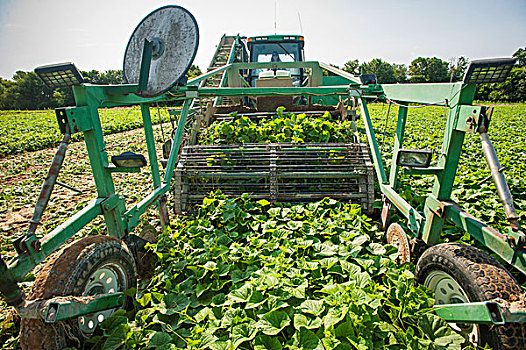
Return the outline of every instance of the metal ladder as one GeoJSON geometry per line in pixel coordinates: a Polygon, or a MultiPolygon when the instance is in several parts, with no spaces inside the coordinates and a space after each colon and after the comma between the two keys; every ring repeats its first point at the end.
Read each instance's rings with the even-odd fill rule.
{"type": "MultiPolygon", "coordinates": [[[[229,59],[233,48],[236,43],[237,36],[227,36],[225,33],[221,38],[213,57],[207,70],[208,73],[213,70],[223,66],[229,63],[229,59]]],[[[201,82],[200,87],[218,87],[225,86],[226,82],[225,78],[227,73],[226,74],[226,70],[223,74],[214,76],[201,82]]],[[[221,102],[221,104],[233,104],[236,102],[230,98],[225,97],[221,100],[215,99],[214,104],[215,106],[221,102]]],[[[203,99],[202,103],[206,105],[209,102],[214,100],[211,98],[209,99],[203,99]]]]}

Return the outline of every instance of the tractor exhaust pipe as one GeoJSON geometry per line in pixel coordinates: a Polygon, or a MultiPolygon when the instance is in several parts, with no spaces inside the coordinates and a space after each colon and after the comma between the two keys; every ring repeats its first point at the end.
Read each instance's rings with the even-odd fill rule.
{"type": "Polygon", "coordinates": [[[497,189],[498,194],[503,204],[507,219],[513,231],[518,231],[519,229],[518,215],[516,213],[513,203],[513,199],[503,172],[504,169],[500,165],[496,151],[491,141],[490,140],[485,127],[479,127],[478,132],[479,132],[482,144],[482,148],[485,156],[493,179],[497,189]]]}

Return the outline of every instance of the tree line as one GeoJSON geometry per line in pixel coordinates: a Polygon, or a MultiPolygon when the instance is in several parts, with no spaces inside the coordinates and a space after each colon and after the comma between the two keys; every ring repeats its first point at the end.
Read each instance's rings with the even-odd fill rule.
{"type": "MultiPolygon", "coordinates": [[[[0,77],[0,110],[34,110],[54,108],[65,106],[71,106],[75,104],[73,94],[71,87],[51,89],[40,79],[36,73],[32,72],[17,71],[14,75],[12,80],[7,80],[0,77]]],[[[109,70],[102,72],[95,70],[89,71],[80,71],[86,83],[99,84],[121,84],[125,83],[124,75],[122,70],[109,70]]],[[[191,78],[202,74],[198,66],[192,65],[186,75],[191,78]]]]}
{"type": "MultiPolygon", "coordinates": [[[[370,73],[376,74],[378,83],[382,84],[399,83],[429,83],[452,82],[461,81],[469,64],[469,60],[463,55],[448,62],[436,57],[431,58],[421,57],[414,59],[408,67],[403,64],[391,64],[380,59],[376,58],[368,62],[361,63],[357,60],[351,60],[346,63],[342,69],[350,73],[358,75],[359,74],[370,73]]],[[[516,102],[526,101],[526,48],[519,48],[513,55],[516,60],[516,64],[513,68],[507,80],[503,83],[483,84],[478,84],[475,96],[476,100],[493,101],[516,102]]]]}
{"type": "MultiPolygon", "coordinates": [[[[409,66],[402,64],[391,64],[379,58],[375,58],[368,62],[361,63],[357,60],[349,60],[342,69],[352,74],[375,73],[379,83],[419,83],[454,82],[461,81],[470,62],[466,57],[462,56],[448,62],[436,57],[419,57],[413,60],[409,66]]],[[[19,109],[44,109],[75,105],[71,87],[52,89],[46,86],[34,72],[17,71],[14,75],[12,80],[0,79],[0,110],[19,109]]],[[[516,66],[512,70],[506,82],[494,84],[479,84],[476,91],[475,99],[487,101],[519,102],[526,101],[526,48],[520,48],[513,55],[517,60],[516,66]]],[[[81,72],[86,82],[96,84],[124,84],[123,70],[110,70],[102,72],[93,70],[81,72]]],[[[200,69],[193,64],[186,76],[190,78],[201,74],[200,69]]]]}

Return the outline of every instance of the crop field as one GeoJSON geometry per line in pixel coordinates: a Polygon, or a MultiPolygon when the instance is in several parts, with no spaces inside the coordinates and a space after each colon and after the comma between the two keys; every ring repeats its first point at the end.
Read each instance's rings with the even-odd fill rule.
{"type": "MultiPolygon", "coordinates": [[[[48,110],[46,111],[0,111],[0,120],[2,127],[0,130],[0,157],[4,158],[8,155],[44,149],[58,144],[62,138],[59,129],[54,110],[48,110]]],[[[110,134],[135,129],[142,126],[142,119],[140,110],[137,106],[136,108],[113,109],[104,109],[100,111],[100,115],[102,122],[105,134],[110,134]]],[[[159,123],[161,118],[168,120],[165,109],[152,109],[152,122],[159,123]]],[[[73,136],[73,141],[77,141],[81,139],[81,135],[77,134],[73,136]]]]}
{"type": "MultiPolygon", "coordinates": [[[[139,285],[138,297],[131,311],[120,310],[103,322],[98,334],[86,343],[85,348],[124,349],[144,348],[241,349],[467,349],[475,347],[430,311],[435,299],[430,291],[414,284],[414,263],[396,265],[397,250],[386,243],[377,221],[362,215],[359,206],[329,199],[302,205],[273,205],[265,200],[254,201],[248,195],[230,200],[220,193],[212,193],[193,216],[171,216],[172,224],[151,247],[158,259],[152,280],[139,285]]],[[[61,141],[53,111],[15,112],[1,112],[0,149],[0,217],[1,253],[3,257],[13,256],[11,241],[25,230],[32,214],[32,209],[55,150],[48,147],[61,141]]],[[[289,115],[281,110],[271,123],[264,125],[241,118],[215,123],[200,135],[200,143],[264,142],[273,137],[275,142],[346,142],[352,139],[349,122],[329,121],[325,118],[312,119],[289,115]]],[[[526,154],[526,103],[495,107],[489,133],[505,171],[521,222],[526,222],[526,165],[522,159],[526,154]]],[[[508,225],[492,180],[481,183],[489,174],[477,135],[467,135],[454,190],[454,198],[466,211],[503,230],[508,225]]],[[[69,146],[59,181],[74,187],[81,193],[57,185],[38,233],[42,236],[67,219],[95,196],[95,188],[84,144],[78,140],[69,146]]],[[[135,109],[101,110],[109,156],[126,151],[147,153],[142,129],[131,130],[141,126],[140,111],[135,109]]],[[[436,157],[440,152],[447,110],[436,107],[410,109],[406,130],[406,148],[432,149],[436,157]]],[[[390,160],[397,112],[396,106],[373,104],[370,110],[384,159],[390,160]]],[[[114,174],[115,186],[130,206],[152,189],[149,166],[137,174],[114,174]]],[[[424,199],[432,185],[432,177],[404,176],[402,182],[404,197],[418,208],[422,208],[424,199]]],[[[0,342],[4,349],[17,347],[20,322],[2,300],[0,342]]],[[[452,226],[445,226],[445,241],[474,243],[471,238],[452,226]]],[[[158,148],[168,136],[169,122],[154,127],[158,148]]],[[[101,220],[95,220],[76,237],[105,231],[101,220]]],[[[157,122],[169,120],[167,110],[152,109],[152,116],[157,122]]],[[[147,213],[143,221],[158,226],[154,213],[147,213]]],[[[25,289],[30,288],[35,275],[30,275],[22,284],[25,289]]]]}

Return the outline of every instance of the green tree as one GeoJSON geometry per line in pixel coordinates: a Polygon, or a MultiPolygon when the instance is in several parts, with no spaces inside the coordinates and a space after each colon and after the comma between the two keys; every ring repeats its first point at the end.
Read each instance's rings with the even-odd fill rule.
{"type": "Polygon", "coordinates": [[[410,82],[444,82],[449,81],[448,72],[448,63],[436,57],[430,58],[418,57],[412,61],[409,70],[410,76],[411,74],[410,82]]]}
{"type": "Polygon", "coordinates": [[[360,73],[360,64],[358,60],[356,58],[355,60],[351,60],[344,64],[344,66],[343,70],[350,73],[355,75],[359,75],[360,73]]]}
{"type": "Polygon", "coordinates": [[[0,78],[0,110],[1,110],[13,109],[13,101],[9,99],[7,95],[7,92],[14,84],[15,86],[15,82],[8,80],[7,80],[0,78]]]}
{"type": "Polygon", "coordinates": [[[526,48],[519,48],[513,55],[513,57],[517,59],[516,64],[520,67],[526,67],[526,48]]]}
{"type": "Polygon", "coordinates": [[[392,65],[379,59],[380,58],[375,58],[369,62],[365,62],[362,64],[360,66],[361,73],[365,73],[376,74],[378,83],[382,84],[386,84],[393,83],[397,82],[395,71],[392,65]]]}
{"type": "Polygon", "coordinates": [[[32,72],[17,71],[13,77],[14,84],[5,91],[5,95],[7,99],[12,101],[12,109],[37,109],[52,108],[56,107],[56,101],[53,100],[53,90],[45,85],[42,80],[38,77],[36,73],[32,72]]]}
{"type": "Polygon", "coordinates": [[[392,65],[395,73],[395,77],[397,82],[402,83],[407,81],[408,68],[407,67],[405,64],[394,64],[392,65]]]}
{"type": "Polygon", "coordinates": [[[462,80],[469,63],[469,59],[463,56],[460,56],[460,57],[452,59],[449,65],[449,69],[448,74],[450,78],[450,81],[454,81],[454,82],[462,80]]]}

